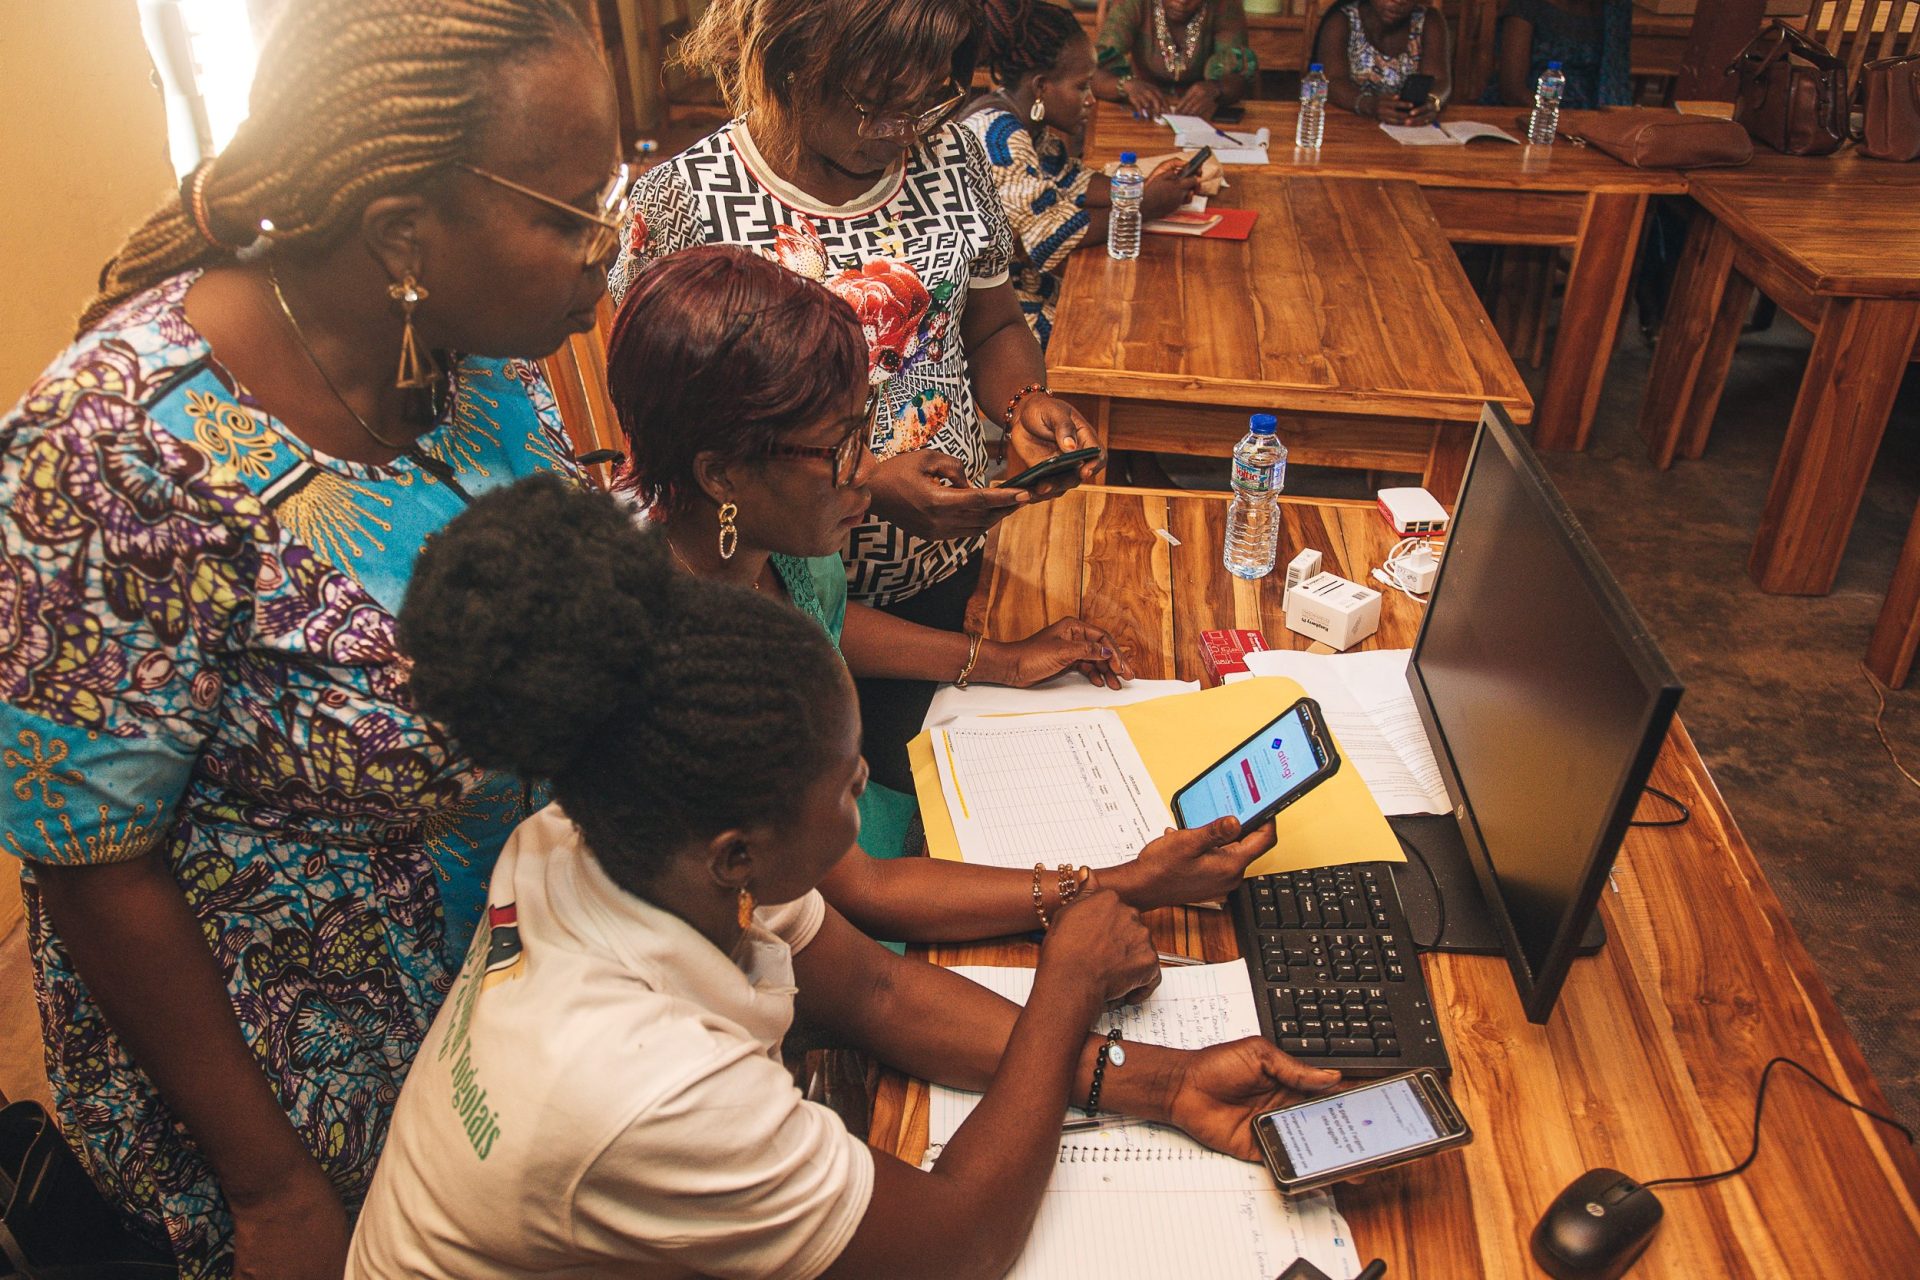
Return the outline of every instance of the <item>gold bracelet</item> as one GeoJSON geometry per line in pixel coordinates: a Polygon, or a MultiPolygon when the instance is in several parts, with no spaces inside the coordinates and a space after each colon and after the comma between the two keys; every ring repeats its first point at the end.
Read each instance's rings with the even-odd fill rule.
{"type": "Polygon", "coordinates": [[[1060,864],[1057,869],[1058,878],[1056,890],[1060,908],[1077,899],[1081,888],[1081,881],[1077,878],[1075,870],[1070,864],[1060,864]]]}
{"type": "Polygon", "coordinates": [[[1035,862],[1031,889],[1033,906],[1044,931],[1050,929],[1050,921],[1044,906],[1044,893],[1041,882],[1046,868],[1043,863],[1035,862]]]}
{"type": "Polygon", "coordinates": [[[954,682],[954,687],[963,689],[968,687],[970,677],[976,665],[985,638],[983,633],[969,633],[970,642],[968,655],[964,665],[954,682]]]}

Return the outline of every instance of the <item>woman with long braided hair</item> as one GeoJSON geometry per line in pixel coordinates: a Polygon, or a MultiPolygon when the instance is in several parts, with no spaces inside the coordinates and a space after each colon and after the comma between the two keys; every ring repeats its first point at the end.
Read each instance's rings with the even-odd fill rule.
{"type": "Polygon", "coordinates": [[[473,933],[492,861],[534,796],[512,777],[477,769],[411,704],[393,622],[424,541],[481,493],[537,471],[571,471],[570,453],[533,359],[591,326],[619,222],[615,99],[596,52],[564,0],[305,0],[287,7],[260,60],[250,116],[227,149],[195,171],[110,263],[76,341],[0,423],[0,744],[10,791],[0,842],[28,865],[24,880],[51,1082],[65,1133],[103,1193],[192,1276],[336,1277],[400,1084],[473,933]]]}
{"type": "MultiPolygon", "coordinates": [[[[1067,139],[1080,134],[1090,102],[1095,68],[1091,41],[1071,11],[1049,0],[983,0],[983,54],[997,89],[970,102],[961,120],[980,137],[1007,220],[1022,251],[1012,278],[1021,309],[1044,350],[1049,342],[1055,304],[1067,258],[1076,248],[1104,244],[1108,233],[1109,181],[1105,175],[1082,166],[1070,152],[1067,139]]],[[[1162,217],[1178,208],[1200,184],[1201,177],[1181,178],[1179,161],[1168,160],[1147,177],[1141,211],[1147,219],[1162,217]]]]}

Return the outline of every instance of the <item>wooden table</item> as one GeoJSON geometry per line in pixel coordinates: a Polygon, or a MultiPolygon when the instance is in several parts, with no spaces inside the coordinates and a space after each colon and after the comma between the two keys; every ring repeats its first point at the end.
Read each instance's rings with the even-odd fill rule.
{"type": "MultiPolygon", "coordinates": [[[[1479,1135],[1472,1146],[1336,1191],[1363,1258],[1384,1256],[1394,1280],[1539,1276],[1527,1256],[1527,1236],[1544,1207],[1574,1176],[1599,1165],[1646,1178],[1727,1168],[1747,1152],[1758,1071],[1773,1054],[1791,1054],[1878,1110],[1886,1103],[1682,726],[1677,721],[1651,781],[1690,804],[1694,819],[1683,828],[1631,830],[1601,910],[1611,939],[1598,957],[1575,961],[1558,1008],[1545,1027],[1527,1023],[1502,958],[1429,954],[1422,961],[1455,1066],[1451,1088],[1479,1135]]],[[[1760,1157],[1745,1176],[1699,1188],[1661,1188],[1667,1218],[1632,1275],[1638,1280],[1914,1275],[1920,1243],[1920,1157],[1896,1135],[1836,1105],[1790,1072],[1771,1087],[1760,1157]]],[[[1021,512],[999,526],[975,607],[997,632],[1018,634],[1075,611],[1114,628],[1142,677],[1200,677],[1199,632],[1218,626],[1260,627],[1271,645],[1303,643],[1280,625],[1281,578],[1233,582],[1219,565],[1226,499],[1217,496],[1096,488],[1021,512]],[[1153,533],[1161,527],[1182,541],[1174,548],[1153,533]]],[[[1369,504],[1283,500],[1282,561],[1306,545],[1321,549],[1331,569],[1359,578],[1391,541],[1369,504]]],[[[869,1136],[875,1144],[917,1160],[927,1140],[925,1087],[883,1076],[869,1136]]],[[[1236,955],[1225,913],[1174,910],[1152,913],[1157,947],[1217,961],[1236,955]]],[[[940,950],[941,963],[1034,964],[1031,944],[1010,942],[940,950]]],[[[1419,607],[1398,597],[1387,600],[1374,646],[1407,647],[1417,631],[1419,607]]]]}
{"type": "MultiPolygon", "coordinates": [[[[1655,464],[1666,467],[1676,455],[1698,459],[1705,447],[1731,358],[1756,287],[1816,334],[1749,561],[1749,573],[1764,591],[1788,594],[1823,594],[1831,589],[1902,377],[1920,331],[1920,166],[1867,160],[1850,147],[1831,157],[1790,157],[1757,148],[1753,163],[1743,169],[1696,171],[1690,180],[1696,215],[1674,284],[1639,423],[1655,464]]],[[[1920,520],[1916,522],[1869,654],[1877,673],[1894,684],[1904,678],[1920,636],[1920,520]]]]}
{"type": "MultiPolygon", "coordinates": [[[[1548,380],[1534,417],[1534,443],[1545,449],[1579,449],[1586,444],[1622,312],[1649,196],[1685,193],[1687,181],[1677,173],[1632,169],[1590,148],[1560,144],[1545,150],[1482,142],[1463,147],[1408,147],[1395,142],[1372,121],[1337,109],[1328,113],[1324,142],[1317,155],[1292,148],[1298,104],[1253,102],[1238,129],[1270,128],[1270,167],[1229,169],[1232,183],[1251,173],[1294,172],[1416,182],[1448,241],[1569,247],[1573,253],[1548,380]]],[[[1113,159],[1123,149],[1149,154],[1169,150],[1171,133],[1165,126],[1137,120],[1115,104],[1099,103],[1094,113],[1086,154],[1098,163],[1113,159]]],[[[1518,136],[1523,130],[1517,108],[1452,108],[1445,118],[1495,123],[1518,136]]],[[[1563,127],[1575,131],[1588,112],[1564,112],[1563,127]]]]}
{"type": "Polygon", "coordinates": [[[1248,412],[1273,411],[1296,461],[1422,473],[1434,491],[1450,497],[1484,401],[1500,403],[1521,422],[1531,415],[1531,397],[1416,186],[1406,182],[1307,178],[1238,170],[1220,204],[1259,209],[1259,219],[1246,242],[1148,235],[1140,259],[1120,263],[1099,248],[1074,255],[1067,270],[1048,353],[1048,380],[1054,391],[1089,397],[1095,427],[1110,446],[1225,457],[1245,431],[1248,412]]]}

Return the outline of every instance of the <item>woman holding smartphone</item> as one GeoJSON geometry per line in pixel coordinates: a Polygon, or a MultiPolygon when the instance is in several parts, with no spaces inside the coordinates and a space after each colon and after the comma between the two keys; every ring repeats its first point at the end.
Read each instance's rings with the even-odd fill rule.
{"type": "MultiPolygon", "coordinates": [[[[629,462],[618,486],[641,501],[677,568],[696,578],[750,589],[806,615],[837,645],[851,674],[929,678],[970,659],[974,679],[1023,686],[1077,667],[1096,681],[1117,682],[1128,670],[1110,635],[1092,623],[1067,617],[1022,640],[989,639],[921,626],[849,600],[840,549],[847,529],[866,513],[872,469],[865,343],[852,309],[826,289],[741,248],[712,245],[673,255],[642,276],[623,302],[608,349],[609,391],[629,445],[629,462]],[[728,557],[710,534],[717,511],[730,503],[737,508],[737,541],[728,557]]],[[[875,937],[952,942],[1032,930],[1060,901],[1062,882],[1051,866],[1043,874],[918,858],[885,859],[899,852],[902,823],[870,784],[860,804],[865,836],[820,882],[829,903],[875,937]]],[[[1111,888],[1137,910],[1209,899],[1231,891],[1250,862],[1272,846],[1272,828],[1227,820],[1155,839],[1131,862],[1087,874],[1086,888],[1111,888]]],[[[785,654],[764,644],[755,647],[770,668],[785,661],[785,654]]]]}
{"type": "Polygon", "coordinates": [[[1446,19],[1437,6],[1423,5],[1414,0],[1345,0],[1325,16],[1316,37],[1316,56],[1328,78],[1330,100],[1339,107],[1394,125],[1432,124],[1452,94],[1450,42],[1446,19]],[[1404,91],[1414,81],[1426,85],[1426,90],[1411,94],[1404,91]]]}
{"type": "Polygon", "coordinates": [[[843,665],[815,624],[765,594],[691,578],[608,497],[537,480],[481,500],[423,552],[400,628],[416,695],[483,763],[550,780],[557,803],[521,825],[497,865],[483,927],[399,1102],[388,1147],[354,1239],[348,1276],[620,1274],[637,1277],[999,1277],[1018,1256],[1053,1166],[1067,1107],[1093,1104],[1177,1126],[1217,1150],[1255,1160],[1252,1116],[1337,1079],[1296,1062],[1257,1036],[1192,1053],[1132,1044],[1121,1055],[1088,1030],[1106,1002],[1144,997],[1157,980],[1156,958],[1140,919],[1113,894],[1095,891],[1055,914],[1024,1010],[939,967],[894,956],[855,931],[816,891],[859,835],[857,799],[865,780],[856,703],[843,665]],[[795,1018],[828,1039],[862,1048],[906,1072],[986,1095],[928,1171],[867,1147],[825,1108],[802,1099],[778,1058],[795,1018]]]}

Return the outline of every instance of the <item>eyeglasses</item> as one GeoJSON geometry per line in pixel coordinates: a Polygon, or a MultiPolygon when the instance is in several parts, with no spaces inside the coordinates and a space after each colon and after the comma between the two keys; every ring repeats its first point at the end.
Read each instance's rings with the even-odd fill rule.
{"type": "Polygon", "coordinates": [[[856,475],[861,455],[870,448],[881,404],[878,392],[870,392],[866,402],[864,423],[833,446],[802,445],[776,442],[767,446],[764,453],[767,457],[786,459],[825,459],[832,461],[832,484],[835,489],[846,487],[856,475]]]}
{"type": "Polygon", "coordinates": [[[617,248],[631,206],[630,168],[625,162],[618,165],[605,187],[595,196],[592,209],[584,209],[472,164],[459,163],[458,167],[474,175],[573,216],[584,223],[583,263],[590,266],[603,261],[617,248]]]}
{"type": "Polygon", "coordinates": [[[946,120],[966,97],[966,89],[950,80],[945,86],[952,93],[932,107],[915,114],[901,111],[879,111],[868,108],[843,87],[842,91],[860,119],[857,131],[862,138],[908,142],[915,141],[931,132],[946,120]]]}

